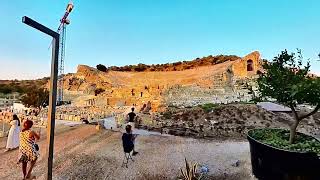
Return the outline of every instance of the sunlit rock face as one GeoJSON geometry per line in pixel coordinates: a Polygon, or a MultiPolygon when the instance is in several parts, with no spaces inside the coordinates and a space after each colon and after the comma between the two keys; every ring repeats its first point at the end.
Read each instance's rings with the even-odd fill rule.
{"type": "MultiPolygon", "coordinates": [[[[94,68],[84,65],[79,65],[76,73],[64,76],[64,88],[66,91],[66,98],[70,94],[71,101],[78,94],[80,97],[86,95],[94,95],[94,105],[103,106],[103,105],[118,106],[130,106],[134,105],[140,107],[149,103],[152,111],[160,111],[165,107],[169,105],[188,106],[192,106],[209,102],[214,103],[224,103],[242,101],[247,101],[251,99],[251,95],[245,86],[245,82],[251,81],[257,77],[257,73],[262,70],[261,63],[260,53],[255,51],[242,58],[228,61],[215,65],[195,67],[196,68],[180,71],[136,72],[124,72],[114,71],[102,72],[94,68]],[[103,92],[96,93],[101,88],[103,92]]],[[[77,97],[78,102],[74,102],[79,105],[87,103],[87,101],[77,97]]]]}

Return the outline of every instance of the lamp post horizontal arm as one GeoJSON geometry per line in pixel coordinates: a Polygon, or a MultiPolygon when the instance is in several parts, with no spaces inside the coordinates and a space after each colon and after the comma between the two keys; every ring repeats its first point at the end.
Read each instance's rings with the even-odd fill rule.
{"type": "Polygon", "coordinates": [[[42,32],[46,34],[51,36],[52,37],[57,39],[58,37],[59,39],[59,34],[56,32],[35,21],[30,18],[26,16],[23,16],[22,18],[22,22],[42,32]]]}

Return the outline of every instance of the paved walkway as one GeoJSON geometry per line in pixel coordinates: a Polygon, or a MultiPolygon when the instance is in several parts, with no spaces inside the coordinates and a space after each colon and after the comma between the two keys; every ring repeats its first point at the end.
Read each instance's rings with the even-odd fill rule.
{"type": "MultiPolygon", "coordinates": [[[[57,128],[55,142],[54,179],[124,179],[148,179],[152,180],[163,179],[175,179],[180,173],[180,168],[184,166],[184,160],[185,156],[189,161],[197,162],[201,165],[206,165],[209,169],[209,173],[213,176],[209,179],[252,179],[250,174],[249,147],[248,142],[221,142],[205,140],[201,140],[171,136],[163,136],[147,134],[141,134],[138,138],[137,150],[140,152],[135,158],[135,162],[129,164],[129,168],[122,168],[121,166],[123,155],[121,140],[121,133],[103,130],[97,131],[94,126],[88,125],[78,125],[80,126],[70,127],[61,126],[57,128]],[[240,159],[240,167],[235,167],[231,166],[240,159]],[[225,172],[224,176],[229,178],[220,178],[225,172]]],[[[0,179],[17,179],[21,178],[21,168],[16,164],[18,151],[4,152],[5,138],[0,138],[0,179]]],[[[45,139],[43,138],[39,143],[41,151],[41,156],[34,171],[34,175],[39,179],[45,179],[46,166],[45,161],[45,139]]]]}

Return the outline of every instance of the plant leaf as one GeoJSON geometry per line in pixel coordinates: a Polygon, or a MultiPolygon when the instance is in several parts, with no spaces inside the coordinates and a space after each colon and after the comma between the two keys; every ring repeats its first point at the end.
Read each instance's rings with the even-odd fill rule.
{"type": "Polygon", "coordinates": [[[182,170],[184,169],[180,169],[182,175],[184,180],[188,179],[187,178],[187,176],[186,173],[182,170]]]}
{"type": "Polygon", "coordinates": [[[186,171],[189,175],[190,169],[189,162],[188,164],[186,157],[185,159],[186,167],[186,171]]]}

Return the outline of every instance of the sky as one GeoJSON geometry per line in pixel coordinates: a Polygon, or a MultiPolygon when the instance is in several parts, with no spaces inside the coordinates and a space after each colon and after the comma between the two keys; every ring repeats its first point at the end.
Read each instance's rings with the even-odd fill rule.
{"type": "MultiPolygon", "coordinates": [[[[320,61],[317,61],[320,50],[320,15],[319,10],[320,0],[134,0],[72,0],[75,7],[69,17],[71,23],[67,28],[65,67],[65,72],[75,72],[78,64],[85,64],[93,67],[100,63],[107,66],[116,65],[139,64],[137,63],[154,64],[172,62],[219,54],[244,56],[253,51],[258,50],[264,58],[270,60],[285,49],[295,53],[297,48],[301,49],[305,58],[311,60],[312,71],[320,75],[320,61]]],[[[0,0],[0,62],[0,79],[34,79],[50,75],[51,51],[49,47],[52,38],[22,23],[22,16],[27,16],[54,30],[58,27],[60,19],[64,13],[69,0],[0,0]]]]}

